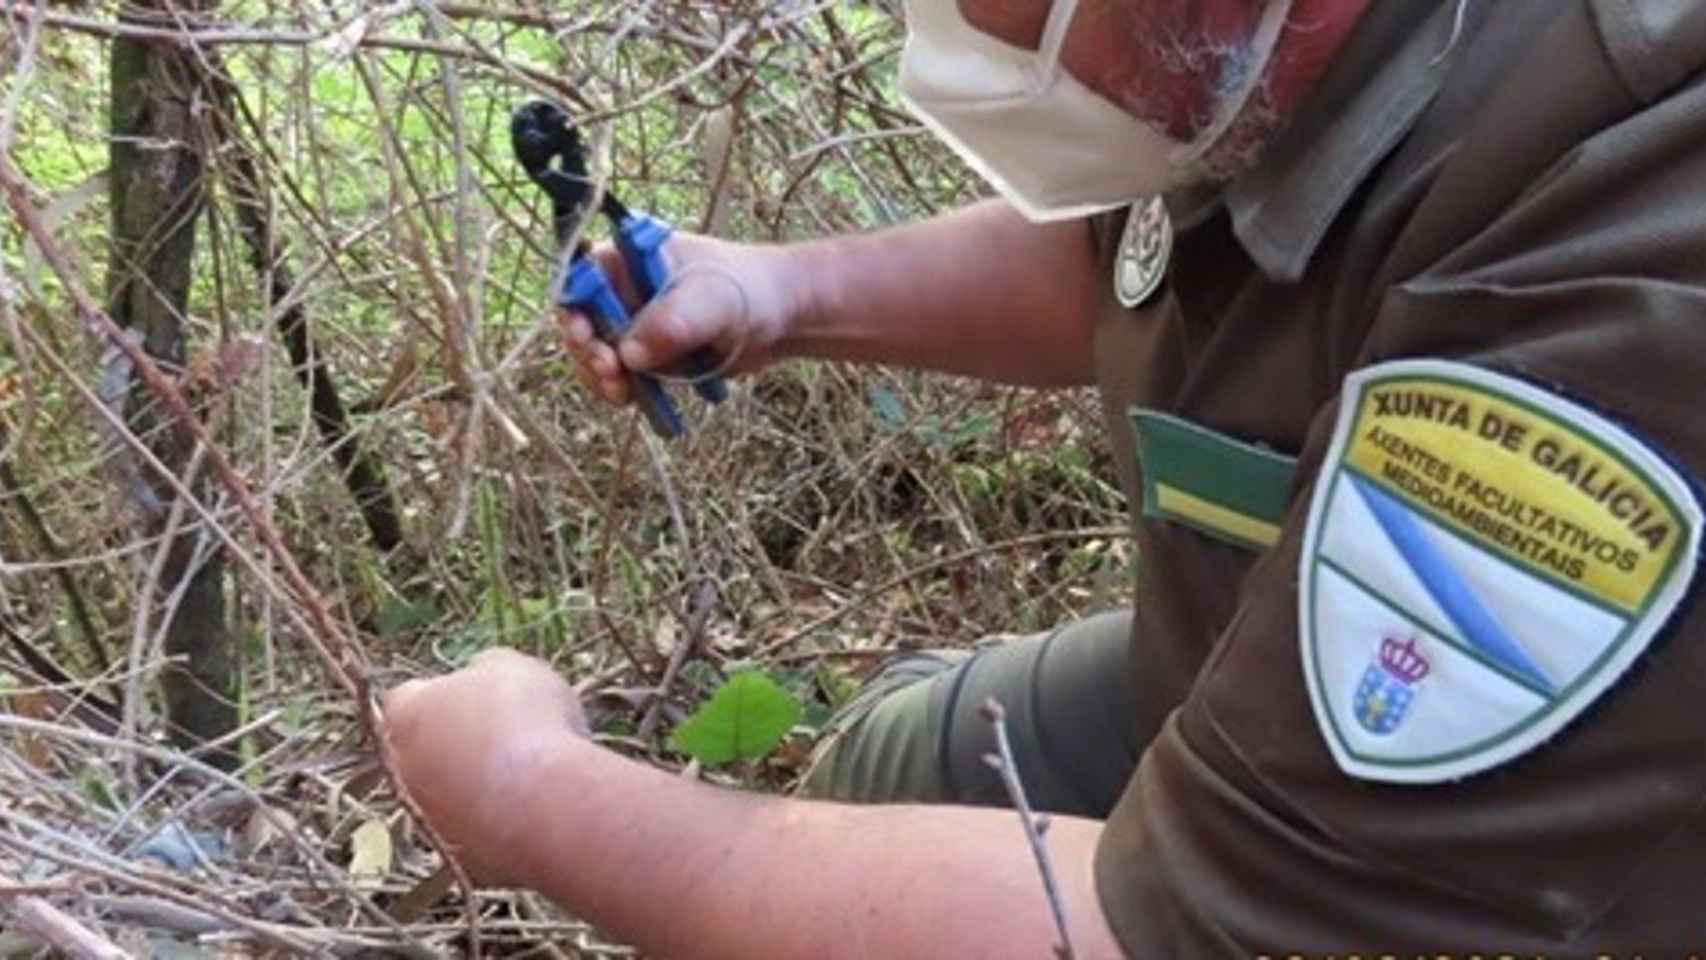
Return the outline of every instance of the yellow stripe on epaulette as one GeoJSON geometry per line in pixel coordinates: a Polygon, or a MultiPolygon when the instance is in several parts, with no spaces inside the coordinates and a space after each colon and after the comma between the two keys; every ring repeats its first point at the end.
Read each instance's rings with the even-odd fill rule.
{"type": "Polygon", "coordinates": [[[1279,525],[1228,509],[1166,484],[1157,483],[1154,488],[1157,506],[1162,513],[1173,519],[1184,521],[1207,532],[1244,543],[1260,549],[1271,547],[1278,541],[1281,529],[1279,525]]]}

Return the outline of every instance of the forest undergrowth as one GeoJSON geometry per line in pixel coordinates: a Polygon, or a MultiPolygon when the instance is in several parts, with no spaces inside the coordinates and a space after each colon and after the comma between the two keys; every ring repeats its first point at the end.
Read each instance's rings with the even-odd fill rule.
{"type": "Polygon", "coordinates": [[[0,957],[329,955],[631,956],[531,893],[465,889],[393,794],[371,743],[373,693],[405,678],[449,671],[494,644],[546,657],[582,690],[602,743],[670,770],[747,790],[789,791],[822,724],[887,654],[1038,630],[1123,600],[1135,558],[1093,394],[1020,390],[919,373],[797,361],[736,382],[730,401],[711,409],[677,389],[693,427],[686,439],[659,441],[634,413],[605,406],[580,388],[553,338],[548,295],[559,257],[547,203],[509,156],[508,112],[536,96],[563,102],[602,146],[600,172],[625,201],[688,229],[751,242],[783,242],[897,224],[974,200],[981,188],[900,109],[891,89],[902,29],[893,3],[293,4],[289,3],[0,3],[0,175],[12,206],[0,219],[0,919],[0,957]],[[789,728],[757,758],[705,763],[672,736],[731,676],[756,669],[796,704],[789,728]],[[191,641],[222,640],[230,728],[211,744],[186,740],[162,680],[195,667],[176,645],[190,608],[216,612],[191,641]],[[146,162],[175,155],[186,192],[130,244],[115,241],[120,195],[162,186],[125,178],[130,149],[146,162]],[[160,101],[184,123],[175,137],[116,135],[114,97],[134,107],[160,101]],[[111,325],[122,284],[144,282],[168,308],[163,326],[111,325]],[[147,266],[188,231],[182,304],[147,266]],[[132,88],[114,57],[131,48],[149,60],[132,88]]]}

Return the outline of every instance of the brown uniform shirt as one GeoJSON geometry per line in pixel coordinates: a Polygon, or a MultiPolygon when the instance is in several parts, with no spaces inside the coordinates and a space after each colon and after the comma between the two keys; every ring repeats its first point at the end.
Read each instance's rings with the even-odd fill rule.
{"type": "MultiPolygon", "coordinates": [[[[1522,377],[1626,424],[1692,479],[1706,471],[1706,197],[1706,0],[1388,0],[1375,4],[1317,92],[1251,175],[1198,208],[1169,197],[1178,231],[1166,289],[1140,310],[1110,302],[1098,328],[1098,374],[1129,497],[1143,494],[1127,409],[1145,406],[1299,458],[1291,505],[1272,548],[1253,554],[1168,521],[1140,518],[1134,669],[1154,708],[1137,722],[1156,736],[1110,820],[1095,864],[1100,896],[1116,934],[1132,957],[1385,955],[1668,956],[1706,955],[1706,901],[1696,878],[1706,871],[1706,605],[1684,602],[1667,635],[1587,711],[1546,743],[1489,771],[1453,782],[1405,786],[1354,778],[1338,768],[1312,710],[1298,653],[1298,572],[1310,498],[1332,434],[1344,377],[1365,366],[1398,358],[1439,357],[1522,377]]],[[[1105,256],[1112,260],[1124,217],[1097,224],[1105,256]]]]}

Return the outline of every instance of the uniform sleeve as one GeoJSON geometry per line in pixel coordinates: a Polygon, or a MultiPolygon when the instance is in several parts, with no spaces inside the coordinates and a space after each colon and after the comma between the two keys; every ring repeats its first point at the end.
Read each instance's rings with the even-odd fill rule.
{"type": "MultiPolygon", "coordinates": [[[[1380,443],[1368,420],[1342,414],[1350,401],[1376,406],[1367,391],[1335,397],[1316,415],[1300,465],[1315,478],[1301,491],[1278,542],[1243,583],[1239,609],[1189,698],[1151,748],[1111,820],[1096,861],[1099,892],[1130,956],[1393,955],[1684,955],[1701,947],[1699,909],[1687,894],[1706,854],[1706,764],[1700,710],[1706,702],[1706,614],[1692,576],[1676,576],[1675,594],[1660,602],[1641,592],[1664,572],[1625,588],[1569,585],[1566,554],[1554,578],[1587,609],[1604,599],[1606,630],[1651,626],[1631,664],[1589,691],[1610,636],[1539,588],[1486,598],[1500,534],[1454,536],[1452,531],[1499,523],[1542,542],[1525,561],[1504,556],[1510,582],[1547,573],[1538,553],[1554,541],[1592,560],[1595,542],[1566,534],[1549,512],[1553,487],[1609,505],[1627,489],[1563,463],[1568,446],[1537,451],[1531,434],[1519,452],[1548,471],[1519,507],[1439,506],[1432,536],[1442,569],[1529,653],[1505,654],[1423,577],[1390,607],[1419,625],[1387,636],[1372,626],[1360,660],[1332,652],[1340,682],[1323,684],[1301,627],[1303,567],[1322,551],[1326,533],[1311,530],[1315,496],[1331,481],[1355,490],[1354,442],[1380,443]],[[1342,715],[1366,719],[1359,743],[1388,744],[1389,723],[1434,724],[1439,743],[1486,749],[1461,729],[1484,722],[1472,697],[1430,707],[1478,668],[1539,700],[1575,696],[1568,721],[1536,742],[1457,776],[1409,781],[1347,769],[1330,728],[1342,715]],[[1432,627],[1441,636],[1438,655],[1403,646],[1432,627]],[[1342,702],[1342,714],[1311,700],[1310,683],[1342,702]]],[[[1641,3],[1583,4],[1530,52],[1427,165],[1409,173],[1424,182],[1367,301],[1366,333],[1343,378],[1396,361],[1438,362],[1473,383],[1510,384],[1501,396],[1616,463],[1675,478],[1679,528],[1627,525],[1634,545],[1697,535],[1697,486],[1706,475],[1706,418],[1697,409],[1706,379],[1706,80],[1695,70],[1642,71],[1633,42],[1659,43],[1610,15],[1641,3]]],[[[1484,459],[1435,472],[1444,497],[1461,474],[1515,487],[1521,471],[1484,459]]],[[[1363,543],[1398,543],[1377,494],[1345,498],[1368,515],[1363,543]]],[[[1706,6],[1680,4],[1671,36],[1697,36],[1706,6]]],[[[1489,405],[1466,408],[1464,422],[1478,429],[1489,405]]],[[[1437,410],[1443,438],[1453,415],[1443,401],[1437,410]]],[[[1418,455],[1411,472],[1426,482],[1430,471],[1418,455]]],[[[1346,630],[1354,612],[1325,614],[1346,630]]],[[[1354,582],[1359,571],[1344,562],[1337,576],[1354,582]]],[[[1467,443],[1444,454],[1474,457],[1467,443]]],[[[1417,570],[1415,554],[1392,546],[1417,570]]]]}

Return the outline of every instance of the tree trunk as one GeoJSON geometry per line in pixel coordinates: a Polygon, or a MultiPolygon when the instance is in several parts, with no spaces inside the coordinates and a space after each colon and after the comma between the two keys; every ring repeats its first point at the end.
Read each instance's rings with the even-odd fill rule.
{"type": "MultiPolygon", "coordinates": [[[[193,57],[175,47],[115,39],[111,47],[111,164],[112,258],[108,276],[109,313],[118,324],[141,333],[147,351],[169,369],[182,369],[186,357],[185,326],[197,221],[204,200],[203,167],[193,105],[195,98],[193,57]]],[[[194,512],[184,511],[159,581],[152,585],[155,605],[166,613],[165,652],[182,660],[163,675],[167,712],[176,742],[189,746],[218,738],[236,728],[237,663],[225,612],[223,552],[216,546],[200,546],[202,525],[194,512]]],[[[182,478],[194,454],[192,443],[135,389],[126,408],[130,428],[145,439],[168,468],[182,478]]],[[[162,479],[154,477],[152,503],[141,504],[150,536],[167,533],[175,494],[162,479]]],[[[147,17],[168,5],[160,0],[132,1],[128,16],[147,17]]],[[[209,0],[176,0],[169,6],[190,13],[208,9],[209,0]]],[[[226,750],[211,760],[230,765],[236,755],[226,750]]],[[[199,499],[206,484],[192,478],[190,489],[199,499]]]]}

